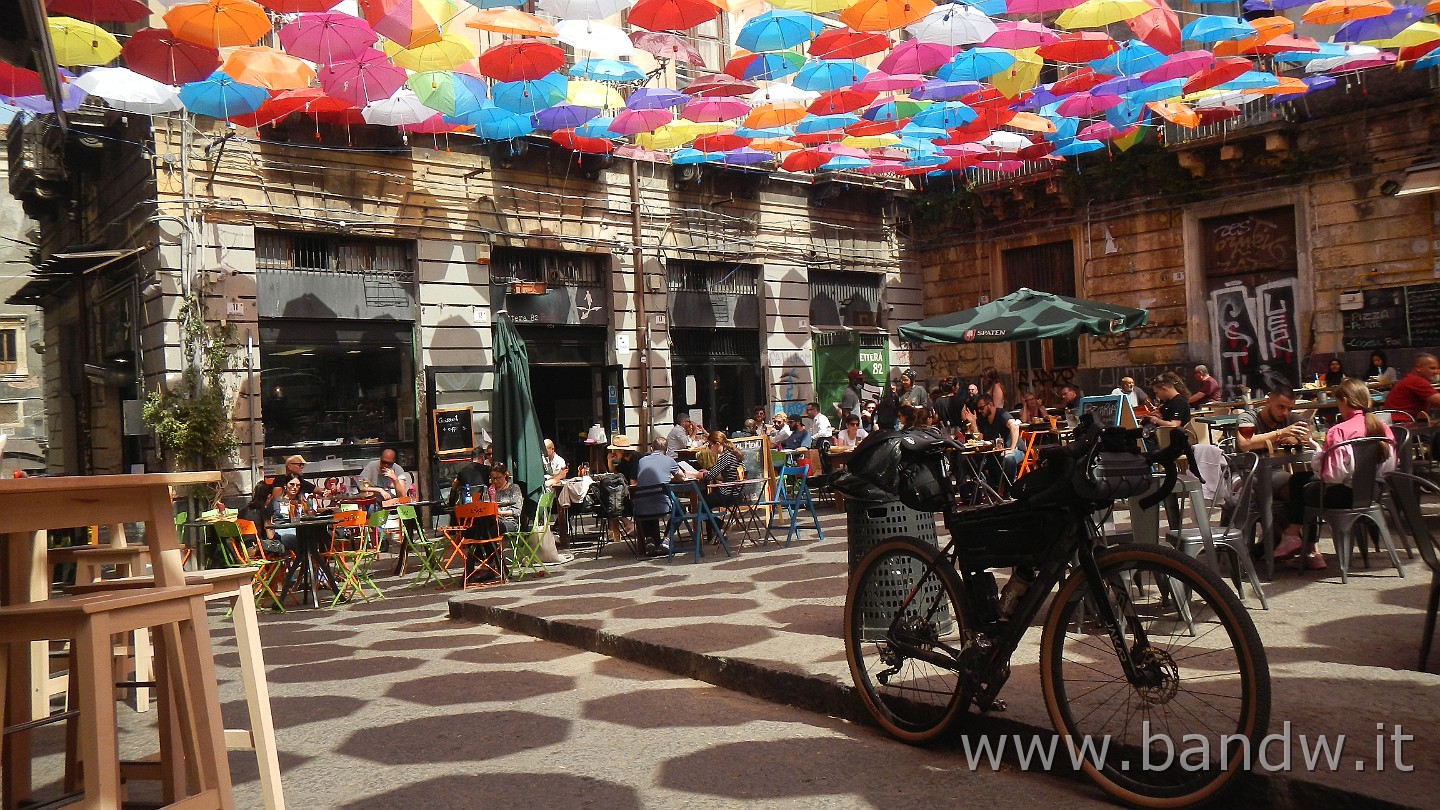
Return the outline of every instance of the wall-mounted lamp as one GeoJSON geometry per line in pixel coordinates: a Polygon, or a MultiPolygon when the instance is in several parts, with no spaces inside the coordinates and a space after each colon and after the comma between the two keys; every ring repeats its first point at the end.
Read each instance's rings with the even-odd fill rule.
{"type": "MultiPolygon", "coordinates": [[[[1440,161],[1431,161],[1414,165],[1408,169],[1403,179],[1394,193],[1395,197],[1440,192],[1440,161]]],[[[1382,184],[1382,194],[1386,188],[1382,184]]]]}

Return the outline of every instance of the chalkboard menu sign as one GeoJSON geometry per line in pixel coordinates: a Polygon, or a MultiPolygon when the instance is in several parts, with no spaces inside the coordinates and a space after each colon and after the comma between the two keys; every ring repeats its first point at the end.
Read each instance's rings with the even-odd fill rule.
{"type": "Polygon", "coordinates": [[[1409,337],[1410,345],[1416,347],[1429,347],[1440,346],[1440,284],[1412,285],[1405,288],[1406,304],[1409,322],[1409,337]]]}
{"type": "Polygon", "coordinates": [[[740,463],[745,472],[746,479],[752,479],[769,477],[770,466],[767,462],[769,454],[767,447],[767,438],[762,436],[731,439],[740,455],[740,463]]]}
{"type": "Polygon", "coordinates": [[[1136,427],[1137,425],[1133,412],[1129,405],[1128,398],[1123,395],[1083,396],[1078,410],[1080,415],[1090,414],[1095,422],[1102,427],[1136,427]]]}
{"type": "Polygon", "coordinates": [[[436,410],[433,415],[434,428],[433,433],[436,455],[469,454],[474,448],[472,408],[461,408],[436,410]]]}
{"type": "MultiPolygon", "coordinates": [[[[1364,308],[1344,313],[1344,347],[1348,350],[1395,348],[1409,345],[1407,338],[1406,292],[1404,288],[1366,289],[1363,294],[1364,308]]],[[[1412,306],[1410,318],[1414,318],[1416,314],[1412,306]]],[[[1435,312],[1434,317],[1440,317],[1440,312],[1435,312]]]]}

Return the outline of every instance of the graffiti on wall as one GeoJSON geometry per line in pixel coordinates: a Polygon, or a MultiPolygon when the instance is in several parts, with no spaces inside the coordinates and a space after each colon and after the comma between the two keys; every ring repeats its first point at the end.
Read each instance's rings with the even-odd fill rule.
{"type": "Polygon", "coordinates": [[[1112,335],[1094,335],[1090,338],[1092,348],[1103,350],[1125,350],[1138,341],[1148,341],[1170,339],[1182,339],[1187,335],[1184,325],[1157,325],[1147,326],[1112,335]]]}
{"type": "Polygon", "coordinates": [[[1252,287],[1242,282],[1232,282],[1212,291],[1209,303],[1212,345],[1217,347],[1218,359],[1212,371],[1221,384],[1222,396],[1228,399],[1238,398],[1246,388],[1255,393],[1298,385],[1299,377],[1295,278],[1286,278],[1252,287]]]}

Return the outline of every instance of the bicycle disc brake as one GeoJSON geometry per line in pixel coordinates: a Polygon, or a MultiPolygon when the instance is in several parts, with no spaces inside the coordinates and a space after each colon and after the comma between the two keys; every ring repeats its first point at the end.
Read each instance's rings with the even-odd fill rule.
{"type": "Polygon", "coordinates": [[[1177,661],[1167,652],[1150,646],[1137,647],[1131,653],[1140,682],[1135,684],[1135,691],[1145,703],[1152,705],[1162,705],[1168,703],[1177,693],[1180,680],[1177,661]]]}

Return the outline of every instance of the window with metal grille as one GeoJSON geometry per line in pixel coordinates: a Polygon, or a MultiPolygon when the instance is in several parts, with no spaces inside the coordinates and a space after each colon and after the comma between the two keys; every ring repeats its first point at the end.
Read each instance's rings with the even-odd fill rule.
{"type": "Polygon", "coordinates": [[[667,264],[668,288],[671,292],[694,292],[721,295],[758,295],[758,280],[761,266],[751,264],[686,260],[668,260],[667,264]]]}
{"type": "Polygon", "coordinates": [[[814,326],[876,327],[882,325],[879,315],[881,304],[882,280],[878,274],[849,272],[821,271],[809,272],[810,302],[810,321],[814,326]]]}
{"type": "Polygon", "coordinates": [[[20,337],[22,333],[20,325],[12,324],[0,324],[0,374],[18,374],[20,337]]]}
{"type": "Polygon", "coordinates": [[[366,240],[306,234],[261,231],[256,233],[256,267],[262,270],[301,270],[353,274],[390,276],[401,282],[411,282],[414,275],[413,243],[392,240],[366,240]]]}
{"type": "Polygon", "coordinates": [[[740,329],[690,329],[672,328],[670,335],[672,353],[675,362],[700,362],[706,360],[728,360],[758,364],[760,354],[758,333],[754,330],[740,329]]]}
{"type": "Polygon", "coordinates": [[[21,402],[0,402],[0,425],[18,425],[21,421],[21,402]]]}
{"type": "Polygon", "coordinates": [[[550,285],[589,287],[602,287],[610,259],[610,254],[601,254],[505,247],[492,247],[490,267],[493,281],[497,283],[516,281],[543,282],[550,285]]]}

